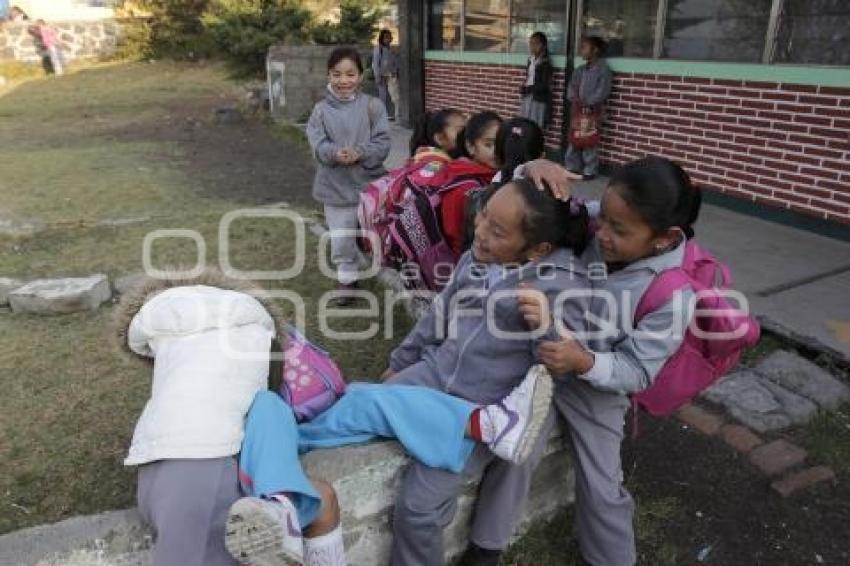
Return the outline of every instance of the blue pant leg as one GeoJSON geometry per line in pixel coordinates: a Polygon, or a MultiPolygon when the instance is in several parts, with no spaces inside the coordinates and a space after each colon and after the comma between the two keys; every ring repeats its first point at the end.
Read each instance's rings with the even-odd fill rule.
{"type": "Polygon", "coordinates": [[[303,528],[314,521],[321,507],[321,497],[305,474],[298,458],[298,428],[290,407],[276,394],[269,391],[261,391],[256,396],[248,415],[240,459],[239,479],[244,492],[248,495],[261,497],[285,492],[296,507],[300,524],[303,528]]]}
{"type": "Polygon", "coordinates": [[[356,383],[350,385],[345,395],[334,405],[312,421],[299,426],[300,441],[299,450],[305,451],[317,448],[328,448],[365,442],[377,437],[397,439],[414,458],[428,466],[458,473],[462,471],[476,443],[465,437],[465,430],[471,414],[478,406],[457,397],[424,387],[400,385],[356,383]]]}

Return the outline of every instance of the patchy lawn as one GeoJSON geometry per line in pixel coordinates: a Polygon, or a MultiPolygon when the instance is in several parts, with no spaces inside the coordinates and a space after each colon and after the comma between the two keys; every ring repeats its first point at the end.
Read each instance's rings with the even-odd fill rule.
{"type": "MultiPolygon", "coordinates": [[[[29,80],[0,92],[0,220],[33,223],[37,232],[22,236],[0,235],[0,277],[71,276],[102,272],[113,278],[142,271],[142,244],[146,234],[159,229],[190,229],[200,234],[207,246],[206,264],[219,266],[219,226],[223,215],[231,210],[282,201],[308,216],[316,214],[309,195],[312,170],[309,152],[293,132],[270,127],[263,116],[247,113],[244,123],[217,126],[213,118],[216,108],[240,105],[245,92],[216,65],[187,65],[161,62],[100,66],[58,78],[29,80]]],[[[150,391],[150,371],[113,351],[108,335],[109,305],[97,311],[57,317],[29,317],[0,311],[0,465],[0,532],[102,510],[128,507],[134,503],[135,475],[121,465],[134,424],[150,391]]],[[[294,225],[284,220],[253,218],[234,221],[229,234],[233,267],[246,270],[284,269],[294,262],[294,225]]],[[[302,275],[288,281],[267,281],[267,288],[293,291],[304,297],[308,331],[318,336],[317,299],[336,284],[319,273],[315,238],[307,230],[306,265],[302,275]]],[[[363,356],[362,341],[322,340],[351,378],[366,379],[380,374],[395,340],[379,338],[369,341],[369,356],[363,356]]],[[[160,239],[152,246],[152,265],[194,264],[197,251],[191,239],[160,239]]],[[[347,332],[366,329],[371,322],[348,319],[332,323],[331,328],[347,332]]],[[[398,308],[394,319],[401,336],[410,323],[398,308]]],[[[383,333],[383,316],[375,319],[383,333]]],[[[280,304],[291,313],[288,301],[280,304]]]]}

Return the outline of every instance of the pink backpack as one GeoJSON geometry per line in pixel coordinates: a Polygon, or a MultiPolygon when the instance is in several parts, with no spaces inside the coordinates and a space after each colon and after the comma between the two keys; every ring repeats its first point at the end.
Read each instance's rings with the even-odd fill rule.
{"type": "Polygon", "coordinates": [[[633,395],[634,404],[657,416],[671,414],[736,366],[744,349],[754,346],[759,341],[760,331],[758,323],[747,313],[733,306],[719,291],[729,289],[732,282],[728,267],[690,240],[686,243],[683,267],[666,270],[656,277],[642,297],[636,309],[635,323],[671,300],[677,291],[690,286],[698,295],[695,309],[714,312],[712,316],[700,316],[686,329],[684,342],[662,368],[649,388],[633,395]],[[709,336],[699,336],[693,332],[695,326],[699,333],[715,335],[723,332],[731,335],[722,339],[713,339],[709,336]]]}
{"type": "Polygon", "coordinates": [[[291,406],[298,422],[311,420],[334,404],[345,393],[346,385],[342,373],[326,351],[319,348],[308,340],[294,327],[287,325],[283,328],[287,335],[287,340],[284,349],[284,373],[279,392],[285,402],[291,406]]]}
{"type": "MultiPolygon", "coordinates": [[[[433,176],[450,161],[450,157],[440,150],[432,148],[422,148],[403,166],[392,170],[382,177],[369,183],[361,192],[358,208],[358,220],[361,231],[375,233],[378,241],[383,242],[388,238],[391,210],[409,196],[407,185],[408,176],[415,179],[417,175],[433,176]]],[[[372,241],[365,237],[360,240],[361,249],[369,253],[381,253],[381,249],[373,250],[372,241]]]]}
{"type": "Polygon", "coordinates": [[[404,273],[403,281],[407,289],[441,291],[451,273],[445,267],[453,268],[459,258],[444,239],[441,211],[443,195],[456,191],[465,194],[488,185],[494,174],[492,170],[467,159],[458,159],[439,169],[425,167],[405,177],[405,197],[390,203],[388,217],[388,232],[383,241],[383,254],[384,265],[404,273]]]}

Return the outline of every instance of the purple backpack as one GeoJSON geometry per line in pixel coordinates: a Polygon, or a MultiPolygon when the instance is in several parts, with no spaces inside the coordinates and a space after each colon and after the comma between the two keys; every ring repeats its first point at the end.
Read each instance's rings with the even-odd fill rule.
{"type": "Polygon", "coordinates": [[[334,404],[345,393],[346,385],[341,371],[326,351],[319,348],[308,340],[294,327],[285,324],[284,331],[288,335],[284,349],[284,372],[279,391],[285,402],[291,406],[298,422],[311,420],[334,404]]]}
{"type": "Polygon", "coordinates": [[[635,322],[669,302],[677,291],[690,286],[697,294],[695,318],[686,330],[683,343],[662,368],[649,388],[633,395],[633,402],[655,416],[671,414],[732,369],[739,361],[743,350],[753,346],[758,342],[760,334],[759,324],[748,314],[729,303],[721,292],[730,288],[731,278],[728,267],[690,240],[686,244],[683,266],[663,271],[649,286],[636,308],[635,322]],[[715,336],[721,333],[727,335],[721,339],[715,336]],[[706,310],[714,314],[707,315],[706,310]]]}

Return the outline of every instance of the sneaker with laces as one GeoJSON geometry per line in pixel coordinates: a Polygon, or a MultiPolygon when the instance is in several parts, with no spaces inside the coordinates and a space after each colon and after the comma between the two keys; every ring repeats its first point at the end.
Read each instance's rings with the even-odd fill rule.
{"type": "Polygon", "coordinates": [[[553,386],[551,377],[544,365],[535,365],[530,369],[522,383],[518,386],[501,402],[483,407],[481,413],[482,437],[496,456],[516,464],[521,464],[527,459],[539,435],[550,408],[553,386]]]}
{"type": "Polygon", "coordinates": [[[225,531],[225,546],[232,556],[243,565],[254,566],[299,565],[303,563],[303,541],[295,507],[287,498],[262,499],[253,497],[244,497],[235,502],[229,511],[225,531]]]}

